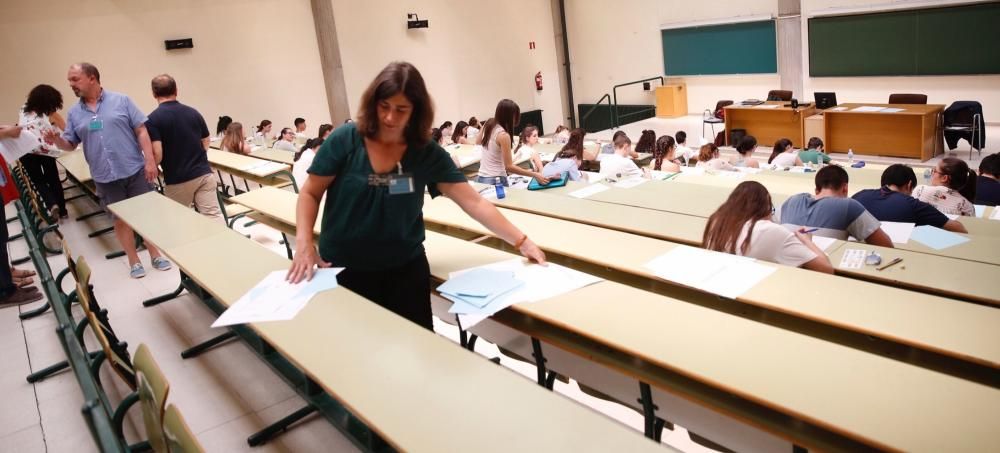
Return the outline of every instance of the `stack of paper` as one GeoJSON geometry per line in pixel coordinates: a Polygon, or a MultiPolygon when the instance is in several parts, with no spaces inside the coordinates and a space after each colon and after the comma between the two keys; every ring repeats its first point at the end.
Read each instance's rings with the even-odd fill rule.
{"type": "Polygon", "coordinates": [[[28,130],[22,130],[17,138],[8,138],[0,139],[0,153],[7,162],[12,165],[21,157],[30,153],[41,146],[42,142],[40,138],[28,130]]]}
{"type": "Polygon", "coordinates": [[[898,108],[884,108],[880,110],[880,112],[885,113],[895,113],[904,111],[906,109],[898,108]]]}
{"type": "Polygon", "coordinates": [[[325,268],[317,270],[312,279],[295,284],[291,284],[284,280],[288,270],[273,271],[232,305],[213,323],[211,327],[217,327],[258,322],[291,320],[302,310],[316,293],[338,287],[336,277],[344,268],[325,268]]]}
{"type": "Polygon", "coordinates": [[[880,112],[884,110],[884,107],[872,106],[860,106],[862,107],[857,107],[851,110],[851,111],[858,112],[880,112]]]}
{"type": "Polygon", "coordinates": [[[241,170],[250,173],[258,175],[269,175],[276,172],[287,169],[287,165],[277,162],[263,160],[260,162],[255,162],[242,167],[241,170]]]}
{"type": "Polygon", "coordinates": [[[745,293],[777,269],[773,266],[758,264],[755,259],[680,245],[647,263],[646,267],[653,271],[660,278],[729,298],[734,299],[745,293]]]}
{"type": "Polygon", "coordinates": [[[472,327],[495,313],[516,303],[529,303],[551,298],[570,291],[602,281],[602,279],[551,263],[544,266],[527,262],[520,257],[509,260],[451,273],[447,282],[438,287],[439,292],[454,303],[449,312],[457,314],[463,328],[472,327]],[[472,272],[471,276],[464,275],[472,272]]]}

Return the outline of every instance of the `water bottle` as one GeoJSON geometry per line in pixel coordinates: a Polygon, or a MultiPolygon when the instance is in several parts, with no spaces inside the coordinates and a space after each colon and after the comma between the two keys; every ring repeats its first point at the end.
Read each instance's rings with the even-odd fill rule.
{"type": "Polygon", "coordinates": [[[496,177],[494,185],[497,199],[501,199],[505,198],[505,191],[503,183],[501,177],[496,177]]]}
{"type": "Polygon", "coordinates": [[[852,164],[853,166],[854,160],[854,156],[853,149],[849,149],[848,154],[849,164],[852,164]]]}
{"type": "Polygon", "coordinates": [[[932,174],[932,172],[930,168],[926,168],[923,174],[924,181],[925,185],[929,185],[932,174]]]}

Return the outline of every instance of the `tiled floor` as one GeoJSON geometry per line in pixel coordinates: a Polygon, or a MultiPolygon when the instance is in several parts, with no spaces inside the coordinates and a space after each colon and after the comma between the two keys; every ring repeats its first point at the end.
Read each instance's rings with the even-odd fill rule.
{"type": "MultiPolygon", "coordinates": [[[[150,268],[147,253],[140,254],[147,267],[147,277],[138,280],[128,279],[126,258],[106,260],[103,254],[119,248],[110,234],[88,239],[87,233],[110,224],[105,215],[79,222],[73,219],[97,207],[86,198],[70,202],[70,217],[59,226],[75,256],[85,256],[93,269],[93,283],[97,299],[109,310],[111,323],[132,352],[140,342],[149,346],[171,384],[168,401],[178,406],[204,446],[211,452],[250,451],[245,437],[301,407],[305,402],[241,342],[228,343],[195,359],[181,360],[179,351],[217,334],[209,326],[216,316],[188,294],[152,308],[142,308],[141,300],[175,289],[179,278],[177,270],[159,272],[150,268]]],[[[65,358],[54,331],[55,321],[51,312],[22,322],[17,315],[39,304],[0,309],[0,388],[4,395],[0,410],[0,453],[73,452],[97,451],[79,411],[83,399],[77,383],[70,373],[62,372],[34,385],[25,382],[26,374],[65,358]]],[[[313,417],[266,445],[251,451],[355,451],[355,447],[323,418],[313,417]]],[[[556,382],[556,391],[604,413],[641,432],[642,417],[630,409],[587,396],[572,381],[568,384],[556,382]]],[[[238,229],[282,255],[285,248],[277,242],[281,235],[263,225],[238,229]]],[[[710,451],[691,442],[682,427],[664,433],[664,443],[691,452],[710,451]]],[[[128,391],[105,366],[101,378],[113,402],[120,401],[128,391]]],[[[134,442],[141,438],[141,415],[133,409],[126,424],[126,437],[134,442]]],[[[533,381],[535,368],[507,359],[502,363],[533,381]]],[[[443,323],[436,323],[436,331],[458,343],[458,329],[443,323]]],[[[23,239],[9,243],[12,258],[27,255],[23,239]]],[[[496,347],[481,341],[477,345],[478,353],[490,357],[499,356],[496,347]]],[[[65,258],[61,255],[48,258],[54,275],[66,267],[65,258]]],[[[9,223],[12,235],[20,231],[19,223],[9,223]]],[[[9,205],[7,216],[14,215],[9,205]]],[[[91,349],[97,344],[90,338],[91,349]]]]}

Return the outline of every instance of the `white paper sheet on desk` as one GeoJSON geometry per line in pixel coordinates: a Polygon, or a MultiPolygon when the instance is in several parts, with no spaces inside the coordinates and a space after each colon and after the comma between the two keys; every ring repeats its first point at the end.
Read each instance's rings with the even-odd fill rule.
{"type": "Polygon", "coordinates": [[[845,269],[859,269],[864,265],[864,261],[867,253],[864,249],[847,249],[842,256],[841,262],[838,267],[845,269]]]}
{"type": "Polygon", "coordinates": [[[1000,206],[996,206],[998,207],[994,207],[992,214],[990,218],[992,220],[1000,220],[1000,206]]]}
{"type": "Polygon", "coordinates": [[[828,237],[820,236],[812,236],[812,240],[815,245],[821,250],[825,252],[831,246],[836,243],[836,239],[828,237]]]}
{"type": "Polygon", "coordinates": [[[891,239],[893,243],[900,244],[904,244],[908,243],[915,225],[914,223],[900,222],[895,222],[883,221],[881,224],[881,228],[891,239]]]}
{"type": "Polygon", "coordinates": [[[610,188],[603,184],[597,183],[593,183],[585,187],[569,193],[568,195],[573,197],[582,199],[607,190],[610,188]]]}
{"type": "Polygon", "coordinates": [[[524,285],[498,298],[489,304],[490,311],[483,313],[458,315],[462,327],[466,329],[475,325],[495,313],[516,303],[528,303],[540,301],[602,281],[603,279],[580,272],[552,263],[545,266],[527,262],[521,257],[451,273],[448,278],[453,278],[472,269],[484,268],[501,271],[513,271],[516,279],[522,281],[524,285]]]}
{"type": "Polygon", "coordinates": [[[218,327],[259,322],[292,320],[304,308],[316,293],[337,287],[337,276],[344,268],[326,268],[317,270],[312,279],[293,285],[285,281],[287,270],[275,271],[269,274],[220,315],[211,327],[218,327]]]}
{"type": "Polygon", "coordinates": [[[826,110],[829,111],[835,111],[833,112],[846,111],[847,109],[847,107],[839,106],[837,107],[833,107],[829,109],[826,110]]]}
{"type": "Polygon", "coordinates": [[[644,183],[649,180],[639,177],[632,178],[621,180],[614,184],[615,187],[623,189],[629,189],[635,187],[644,183]]]}
{"type": "Polygon", "coordinates": [[[780,105],[778,104],[761,104],[756,106],[753,108],[764,109],[774,109],[780,107],[780,105]]]}
{"type": "Polygon", "coordinates": [[[880,112],[885,113],[895,113],[904,111],[906,109],[898,108],[884,108],[880,110],[880,112]]]}
{"type": "Polygon", "coordinates": [[[853,109],[850,111],[857,112],[881,112],[884,108],[885,107],[871,106],[861,106],[853,109]]]}
{"type": "Polygon", "coordinates": [[[660,278],[729,298],[734,299],[745,293],[776,270],[775,267],[757,263],[755,259],[686,246],[680,245],[670,251],[651,260],[645,265],[660,278]]]}
{"type": "Polygon", "coordinates": [[[21,157],[30,153],[41,145],[41,141],[37,135],[27,130],[22,130],[20,134],[17,138],[8,138],[0,139],[0,153],[9,164],[13,164],[21,157]]]}
{"type": "Polygon", "coordinates": [[[287,169],[287,165],[277,162],[267,161],[258,165],[254,166],[248,170],[244,170],[250,173],[258,175],[263,176],[269,175],[279,171],[287,169]]]}

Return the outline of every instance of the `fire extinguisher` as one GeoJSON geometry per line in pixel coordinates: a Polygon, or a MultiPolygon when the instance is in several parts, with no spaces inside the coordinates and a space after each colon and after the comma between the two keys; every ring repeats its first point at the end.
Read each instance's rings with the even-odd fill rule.
{"type": "Polygon", "coordinates": [[[542,76],[541,72],[537,72],[535,76],[535,83],[536,89],[537,91],[541,91],[543,89],[543,85],[542,76]]]}

